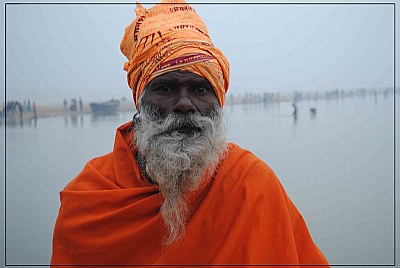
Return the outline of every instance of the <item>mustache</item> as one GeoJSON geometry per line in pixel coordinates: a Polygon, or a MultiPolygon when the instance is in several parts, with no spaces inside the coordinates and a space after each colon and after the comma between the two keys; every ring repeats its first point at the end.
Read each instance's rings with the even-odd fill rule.
{"type": "Polygon", "coordinates": [[[214,120],[218,115],[217,108],[213,110],[206,115],[203,115],[197,112],[183,114],[177,113],[172,113],[165,116],[161,115],[156,107],[148,105],[142,110],[147,114],[143,114],[153,126],[155,131],[154,136],[163,135],[168,135],[173,134],[177,135],[184,134],[202,134],[203,130],[209,128],[214,128],[214,120]]]}
{"type": "Polygon", "coordinates": [[[201,132],[202,130],[202,125],[197,115],[193,114],[186,115],[178,114],[174,114],[168,118],[164,119],[161,123],[161,121],[158,123],[160,132],[166,134],[170,134],[174,132],[181,132],[186,133],[197,132],[201,132]]]}

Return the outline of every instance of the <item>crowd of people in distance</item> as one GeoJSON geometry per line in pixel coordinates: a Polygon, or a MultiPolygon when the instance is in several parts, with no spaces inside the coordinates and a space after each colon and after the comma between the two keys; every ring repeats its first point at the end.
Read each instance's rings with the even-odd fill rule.
{"type": "Polygon", "coordinates": [[[70,101],[70,102],[69,106],[68,103],[67,99],[64,99],[63,103],[64,111],[70,111],[75,112],[73,111],[78,111],[78,107],[79,108],[79,112],[82,112],[83,110],[83,103],[81,98],[79,98],[78,102],[76,98],[72,98],[70,101]]]}
{"type": "Polygon", "coordinates": [[[33,118],[37,118],[36,106],[35,102],[31,102],[31,99],[26,99],[28,100],[24,100],[21,102],[17,100],[12,100],[2,104],[2,108],[0,112],[1,117],[2,116],[12,116],[19,115],[20,119],[22,119],[25,113],[31,113],[33,118]]]}

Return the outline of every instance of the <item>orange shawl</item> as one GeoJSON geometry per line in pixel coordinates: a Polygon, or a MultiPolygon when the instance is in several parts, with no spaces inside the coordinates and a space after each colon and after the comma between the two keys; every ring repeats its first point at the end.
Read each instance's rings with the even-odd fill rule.
{"type": "Polygon", "coordinates": [[[234,144],[230,144],[230,153],[220,164],[216,175],[200,189],[189,196],[190,204],[192,209],[185,235],[181,240],[170,246],[162,246],[161,242],[165,231],[159,210],[163,200],[156,186],[149,183],[143,178],[129,146],[132,123],[127,123],[117,130],[113,152],[89,161],[80,174],[60,193],[61,205],[54,232],[51,264],[75,265],[102,264],[114,265],[121,264],[185,264],[317,264],[326,265],[327,261],[312,240],[304,220],[288,197],[274,173],[266,164],[251,153],[234,144]]]}

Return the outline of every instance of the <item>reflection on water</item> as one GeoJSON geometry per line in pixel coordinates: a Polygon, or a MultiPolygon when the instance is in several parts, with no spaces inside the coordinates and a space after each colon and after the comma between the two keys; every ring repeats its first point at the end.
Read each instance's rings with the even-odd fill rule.
{"type": "Polygon", "coordinates": [[[13,118],[5,119],[7,118],[1,117],[0,118],[0,127],[4,126],[5,124],[8,128],[27,127],[36,127],[38,119],[34,117],[32,118],[20,120],[21,119],[16,120],[13,118]]]}
{"type": "Polygon", "coordinates": [[[84,123],[84,114],[80,113],[82,114],[72,114],[68,116],[69,115],[63,115],[62,117],[64,122],[64,126],[67,127],[70,125],[73,127],[83,127],[84,123]]]}
{"type": "MultiPolygon", "coordinates": [[[[390,264],[393,260],[393,102],[392,95],[376,97],[372,95],[366,97],[338,98],[333,100],[303,101],[296,102],[296,119],[293,115],[294,108],[291,102],[242,104],[231,106],[227,105],[224,109],[229,119],[228,139],[251,151],[271,166],[280,179],[289,195],[305,218],[314,239],[332,264],[390,264]]],[[[37,119],[37,124],[32,121],[7,125],[7,166],[7,264],[47,264],[50,258],[52,233],[59,206],[58,192],[80,172],[87,160],[111,152],[116,128],[132,119],[133,114],[128,112],[104,115],[81,114],[69,116],[37,119]]]]}
{"type": "Polygon", "coordinates": [[[76,115],[72,115],[70,116],[71,124],[72,126],[76,127],[77,125],[77,120],[78,116],[76,115]]]}
{"type": "Polygon", "coordinates": [[[110,121],[116,121],[114,120],[119,119],[120,115],[118,112],[111,112],[107,113],[100,113],[92,114],[91,117],[91,122],[95,122],[110,121]]]}

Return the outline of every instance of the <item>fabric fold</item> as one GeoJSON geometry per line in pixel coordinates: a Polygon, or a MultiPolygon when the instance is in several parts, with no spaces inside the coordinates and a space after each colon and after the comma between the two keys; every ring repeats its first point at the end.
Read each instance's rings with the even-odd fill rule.
{"type": "Polygon", "coordinates": [[[118,128],[113,152],[90,161],[79,175],[60,193],[61,205],[54,232],[53,243],[52,265],[112,265],[177,264],[181,265],[202,264],[231,264],[322,265],[327,265],[327,261],[312,239],[302,217],[287,195],[274,173],[265,163],[249,152],[234,144],[229,144],[229,152],[225,159],[221,161],[215,175],[205,180],[200,189],[189,194],[187,198],[190,209],[190,215],[183,238],[170,246],[166,246],[162,244],[166,229],[159,211],[163,199],[157,187],[146,182],[141,176],[134,157],[127,157],[127,153],[133,154],[130,148],[131,141],[128,134],[132,128],[131,122],[118,128]]]}

